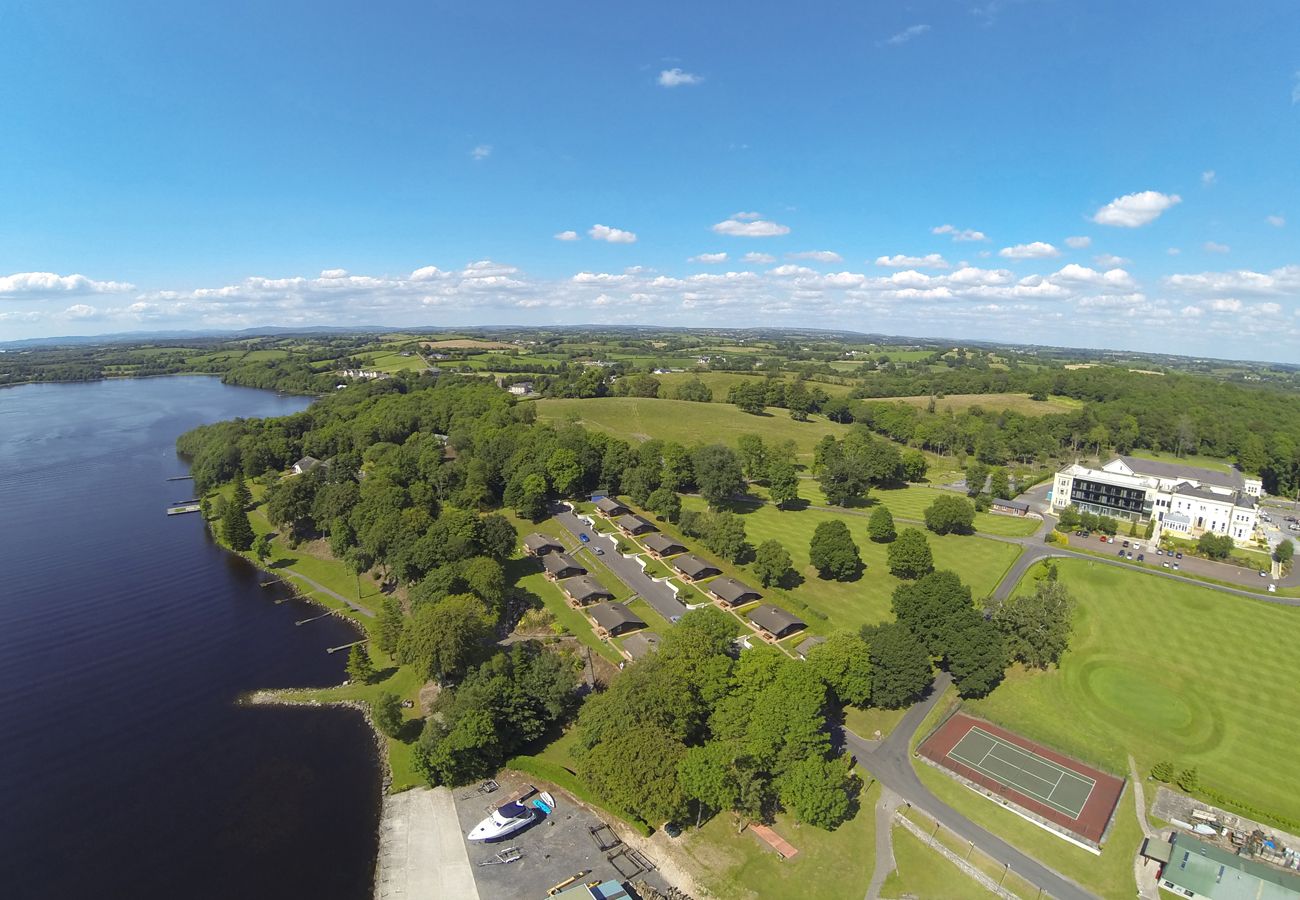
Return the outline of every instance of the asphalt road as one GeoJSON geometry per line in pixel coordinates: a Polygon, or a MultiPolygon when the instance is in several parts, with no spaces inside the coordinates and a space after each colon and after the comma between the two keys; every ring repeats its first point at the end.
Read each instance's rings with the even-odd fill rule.
{"type": "Polygon", "coordinates": [[[576,537],[584,533],[590,536],[590,543],[581,546],[590,553],[591,548],[599,547],[605,551],[600,557],[590,554],[610,570],[634,592],[647,602],[658,613],[671,621],[687,612],[687,608],[669,587],[650,578],[634,560],[625,558],[616,551],[617,541],[613,538],[596,532],[566,507],[555,507],[553,511],[554,518],[576,537]]]}
{"type": "Polygon", "coordinates": [[[910,763],[910,742],[917,729],[952,682],[947,673],[940,671],[928,698],[910,709],[888,737],[879,744],[864,740],[846,728],[842,729],[845,745],[869,773],[908,803],[927,813],[949,831],[972,843],[995,860],[1009,864],[1009,868],[1057,900],[1095,900],[1095,895],[977,825],[936,797],[920,781],[910,763]]]}

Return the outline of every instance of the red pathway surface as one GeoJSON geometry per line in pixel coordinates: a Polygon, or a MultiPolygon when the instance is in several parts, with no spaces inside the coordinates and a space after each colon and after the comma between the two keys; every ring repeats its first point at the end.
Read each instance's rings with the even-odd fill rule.
{"type": "Polygon", "coordinates": [[[1123,779],[1098,770],[991,723],[959,713],[954,715],[921,745],[918,752],[923,756],[1043,819],[1060,826],[1088,841],[1099,844],[1121,796],[1124,785],[1123,779]],[[1078,817],[1074,818],[951,758],[948,754],[969,731],[975,727],[1095,781],[1095,786],[1078,817]]]}
{"type": "Polygon", "coordinates": [[[789,859],[798,853],[797,849],[769,827],[761,824],[754,824],[749,827],[759,838],[769,845],[784,859],[789,859]]]}

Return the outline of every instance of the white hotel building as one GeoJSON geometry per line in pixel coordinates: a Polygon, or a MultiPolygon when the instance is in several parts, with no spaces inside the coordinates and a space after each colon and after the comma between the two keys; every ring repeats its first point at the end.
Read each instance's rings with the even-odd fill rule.
{"type": "Polygon", "coordinates": [[[1130,521],[1150,519],[1156,523],[1155,537],[1165,530],[1180,537],[1195,538],[1206,532],[1231,536],[1238,544],[1252,540],[1258,517],[1257,500],[1262,494],[1262,482],[1256,478],[1246,478],[1238,471],[1222,472],[1119,455],[1098,470],[1073,463],[1056,474],[1051,501],[1052,508],[1057,511],[1073,505],[1083,511],[1130,521]]]}

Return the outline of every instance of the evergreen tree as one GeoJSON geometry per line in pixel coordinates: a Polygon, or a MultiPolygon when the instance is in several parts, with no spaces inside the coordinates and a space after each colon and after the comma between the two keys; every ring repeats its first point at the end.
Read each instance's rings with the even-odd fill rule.
{"type": "Polygon", "coordinates": [[[252,551],[260,563],[265,564],[271,555],[272,547],[272,535],[267,533],[257,535],[252,545],[252,551]]]}
{"type": "Polygon", "coordinates": [[[396,738],[400,732],[403,724],[403,717],[399,698],[395,694],[388,692],[382,692],[372,707],[372,719],[377,728],[386,736],[396,738]]]}
{"type": "Polygon", "coordinates": [[[381,608],[376,618],[376,626],[374,640],[379,649],[385,653],[392,654],[396,650],[405,624],[405,620],[400,601],[394,596],[386,595],[382,601],[381,608]]]}
{"type": "Polygon", "coordinates": [[[353,683],[363,684],[367,683],[374,673],[374,668],[368,653],[363,645],[359,644],[350,647],[346,669],[349,678],[353,683]]]}
{"type": "MultiPolygon", "coordinates": [[[[244,506],[235,498],[226,505],[222,519],[222,533],[226,542],[232,549],[242,552],[250,549],[255,539],[255,535],[247,513],[244,506]]],[[[237,486],[243,483],[241,477],[237,482],[237,486]]],[[[246,485],[243,492],[247,493],[246,485]]]]}

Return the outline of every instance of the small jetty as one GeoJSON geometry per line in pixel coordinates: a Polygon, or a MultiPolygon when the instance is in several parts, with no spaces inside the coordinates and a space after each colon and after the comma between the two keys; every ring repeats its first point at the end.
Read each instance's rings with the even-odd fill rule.
{"type": "Polygon", "coordinates": [[[170,482],[175,481],[192,480],[194,476],[190,475],[181,475],[179,476],[172,476],[167,478],[166,481],[170,482]]]}
{"type": "Polygon", "coordinates": [[[166,512],[168,516],[199,512],[201,508],[200,503],[191,503],[167,507],[166,512]]]}
{"type": "Polygon", "coordinates": [[[338,651],[349,649],[354,646],[365,644],[368,640],[368,638],[359,640],[346,644],[337,647],[327,648],[325,652],[332,654],[338,651]]]}

